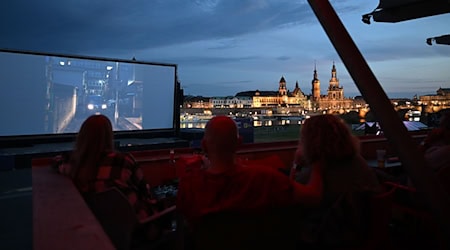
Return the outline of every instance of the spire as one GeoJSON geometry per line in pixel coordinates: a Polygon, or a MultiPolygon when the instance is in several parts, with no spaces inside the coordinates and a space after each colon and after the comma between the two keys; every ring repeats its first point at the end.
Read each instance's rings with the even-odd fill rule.
{"type": "Polygon", "coordinates": [[[318,78],[317,70],[316,65],[316,61],[314,61],[314,71],[312,83],[312,87],[311,91],[312,95],[312,100],[315,101],[319,100],[320,98],[320,82],[318,78]]]}
{"type": "Polygon", "coordinates": [[[329,82],[329,89],[339,88],[339,79],[337,77],[337,73],[335,65],[335,61],[333,61],[333,63],[331,73],[331,78],[329,82]]]}
{"type": "Polygon", "coordinates": [[[282,96],[287,95],[286,82],[284,76],[282,76],[279,83],[279,87],[278,91],[280,96],[282,96]]]}
{"type": "Polygon", "coordinates": [[[295,88],[299,88],[298,81],[296,81],[295,88]]]}
{"type": "Polygon", "coordinates": [[[318,76],[316,66],[316,61],[314,61],[314,69],[313,80],[318,80],[318,76]]]}
{"type": "Polygon", "coordinates": [[[335,65],[335,61],[333,61],[333,63],[331,73],[331,78],[333,81],[337,81],[337,73],[335,65]]]}

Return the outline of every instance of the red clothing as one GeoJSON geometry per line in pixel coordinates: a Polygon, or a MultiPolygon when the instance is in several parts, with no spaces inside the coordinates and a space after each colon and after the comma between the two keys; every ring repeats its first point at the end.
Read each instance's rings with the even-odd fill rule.
{"type": "Polygon", "coordinates": [[[224,211],[251,212],[277,207],[290,205],[294,203],[294,184],[289,178],[273,168],[264,166],[239,166],[235,169],[231,169],[225,173],[215,174],[209,172],[204,169],[188,173],[180,179],[179,187],[177,197],[177,208],[189,223],[204,215],[215,212],[224,211]]]}
{"type": "MultiPolygon", "coordinates": [[[[97,169],[97,173],[96,177],[86,184],[81,184],[78,180],[74,180],[80,192],[84,194],[90,194],[100,192],[112,187],[118,188],[129,200],[136,212],[139,218],[146,218],[154,213],[155,207],[147,201],[153,199],[153,197],[150,191],[147,187],[147,183],[144,178],[142,170],[131,154],[118,152],[107,152],[103,157],[96,167],[97,169]]],[[[62,159],[55,164],[62,167],[64,164],[68,164],[69,157],[67,154],[66,159],[62,159]]],[[[67,174],[70,172],[64,168],[59,168],[59,171],[63,174],[67,174]]]]}

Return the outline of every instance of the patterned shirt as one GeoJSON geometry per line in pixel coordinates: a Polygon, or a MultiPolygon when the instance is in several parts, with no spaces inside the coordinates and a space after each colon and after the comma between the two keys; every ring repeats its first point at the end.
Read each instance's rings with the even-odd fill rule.
{"type": "Polygon", "coordinates": [[[115,152],[107,154],[98,168],[97,177],[93,186],[96,193],[107,189],[111,187],[117,187],[128,199],[135,209],[136,212],[139,217],[144,218],[154,213],[149,202],[148,202],[152,197],[147,187],[147,183],[144,179],[143,172],[131,154],[127,154],[115,152]]]}
{"type": "MultiPolygon", "coordinates": [[[[95,193],[103,191],[113,187],[118,188],[128,199],[134,208],[139,218],[145,218],[153,214],[155,210],[152,205],[153,197],[149,189],[149,186],[145,180],[141,169],[132,155],[127,153],[115,152],[110,152],[105,155],[100,163],[99,162],[96,178],[85,185],[77,185],[81,193],[95,193]]],[[[63,173],[68,171],[62,168],[58,168],[63,173]]],[[[73,180],[76,184],[77,180],[73,180]]]]}

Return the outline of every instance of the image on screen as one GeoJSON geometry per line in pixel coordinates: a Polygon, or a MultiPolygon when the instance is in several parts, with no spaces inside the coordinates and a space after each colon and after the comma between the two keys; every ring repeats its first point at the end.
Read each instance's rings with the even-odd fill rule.
{"type": "Polygon", "coordinates": [[[65,56],[0,50],[0,114],[2,118],[0,125],[0,136],[55,134],[76,133],[85,119],[89,116],[95,114],[103,114],[109,117],[116,131],[155,130],[174,129],[174,115],[176,76],[176,65],[98,58],[65,56]]]}

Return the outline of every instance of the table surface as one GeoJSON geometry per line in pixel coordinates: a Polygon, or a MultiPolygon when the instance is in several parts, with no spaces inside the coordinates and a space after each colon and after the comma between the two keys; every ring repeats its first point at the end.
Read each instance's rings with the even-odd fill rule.
{"type": "MultiPolygon", "coordinates": [[[[384,168],[400,167],[402,166],[402,162],[398,160],[399,161],[385,161],[385,166],[384,168]]],[[[370,159],[366,161],[370,167],[379,168],[381,168],[378,165],[378,161],[375,159],[370,159]]]]}

